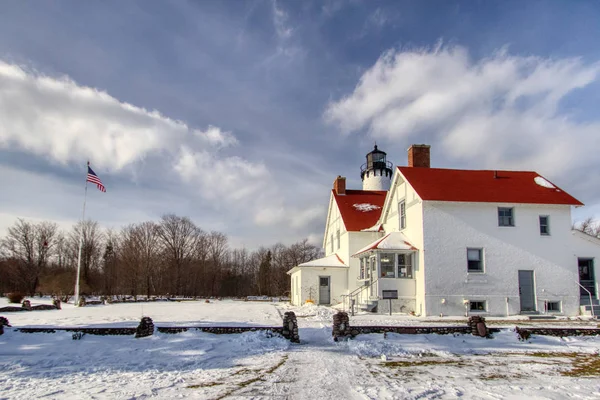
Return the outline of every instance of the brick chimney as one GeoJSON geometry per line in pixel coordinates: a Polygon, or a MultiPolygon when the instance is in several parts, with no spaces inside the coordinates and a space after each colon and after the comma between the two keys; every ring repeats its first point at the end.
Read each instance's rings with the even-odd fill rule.
{"type": "Polygon", "coordinates": [[[409,147],[408,152],[408,167],[415,167],[430,168],[430,145],[420,144],[414,144],[409,147]]]}
{"type": "Polygon", "coordinates": [[[346,193],[346,178],[338,175],[334,182],[333,187],[334,191],[339,195],[345,195],[346,193]]]}

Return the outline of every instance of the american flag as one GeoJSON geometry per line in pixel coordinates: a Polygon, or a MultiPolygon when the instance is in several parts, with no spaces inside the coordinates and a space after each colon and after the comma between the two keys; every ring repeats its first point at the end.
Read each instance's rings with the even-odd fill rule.
{"type": "Polygon", "coordinates": [[[97,188],[102,192],[106,192],[106,190],[100,179],[90,167],[88,162],[88,172],[86,181],[96,184],[97,188]]]}

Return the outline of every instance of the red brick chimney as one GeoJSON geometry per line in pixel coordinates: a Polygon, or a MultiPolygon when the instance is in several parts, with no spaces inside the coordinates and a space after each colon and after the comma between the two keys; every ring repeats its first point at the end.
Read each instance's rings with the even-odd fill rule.
{"type": "Polygon", "coordinates": [[[339,195],[345,195],[346,193],[346,178],[338,175],[338,176],[335,180],[333,186],[334,191],[339,195]]]}
{"type": "Polygon", "coordinates": [[[420,144],[414,144],[409,147],[408,152],[408,167],[415,167],[430,168],[430,145],[420,144]]]}

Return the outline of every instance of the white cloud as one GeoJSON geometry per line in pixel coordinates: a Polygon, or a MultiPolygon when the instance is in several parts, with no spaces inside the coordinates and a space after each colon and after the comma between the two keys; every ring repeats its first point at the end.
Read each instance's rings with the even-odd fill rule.
{"type": "Polygon", "coordinates": [[[210,125],[206,131],[197,130],[193,131],[196,136],[206,143],[212,146],[221,147],[227,147],[234,146],[239,144],[238,140],[235,137],[231,132],[223,131],[220,128],[210,125]]]}
{"type": "MultiPolygon", "coordinates": [[[[255,162],[231,153],[239,143],[232,133],[211,125],[205,130],[191,128],[183,122],[170,119],[155,111],[150,111],[122,102],[102,91],[79,85],[67,77],[54,78],[0,61],[0,149],[17,150],[46,158],[59,165],[85,161],[89,157],[97,172],[104,173],[105,183],[111,182],[106,170],[116,175],[124,168],[150,155],[160,154],[158,161],[167,165],[166,173],[174,170],[198,198],[207,200],[213,210],[223,210],[222,206],[231,207],[248,222],[260,225],[271,225],[281,220],[276,214],[285,206],[286,193],[281,193],[273,177],[263,162],[255,162]],[[265,213],[273,213],[276,217],[265,217],[265,213]]],[[[293,227],[303,227],[301,223],[295,222],[293,227]]],[[[8,177],[16,174],[6,172],[8,177]]]]}
{"type": "Polygon", "coordinates": [[[288,14],[281,8],[277,5],[277,0],[272,0],[273,10],[273,23],[277,34],[280,39],[284,40],[290,38],[293,32],[292,28],[288,26],[288,14]]]}
{"type": "Polygon", "coordinates": [[[307,227],[316,221],[324,221],[326,214],[326,206],[311,206],[303,208],[299,207],[288,207],[280,206],[276,207],[260,208],[255,216],[255,223],[260,226],[271,226],[279,224],[280,225],[288,226],[294,229],[299,229],[307,227]]]}
{"type": "Polygon", "coordinates": [[[205,150],[195,151],[186,146],[182,146],[178,159],[175,163],[174,168],[187,183],[197,186],[198,192],[205,198],[226,203],[236,202],[256,196],[268,190],[272,181],[271,177],[265,165],[260,163],[253,163],[236,156],[225,156],[218,152],[205,150]]]}
{"type": "Polygon", "coordinates": [[[585,169],[600,151],[600,142],[594,139],[600,130],[600,121],[578,122],[561,111],[560,104],[566,97],[596,81],[600,72],[600,63],[587,64],[578,58],[551,59],[510,55],[504,49],[485,59],[473,61],[464,47],[438,47],[432,50],[406,51],[387,51],[362,76],[352,94],[329,104],[324,114],[325,121],[338,126],[345,135],[366,129],[373,138],[396,143],[425,142],[438,147],[433,150],[451,160],[468,162],[472,167],[539,169],[543,173],[558,176],[575,169],[585,169]]]}
{"type": "Polygon", "coordinates": [[[190,128],[182,122],[170,119],[155,111],[150,111],[122,102],[97,89],[81,86],[68,78],[52,78],[0,60],[0,148],[17,149],[49,158],[58,163],[80,162],[89,158],[95,165],[104,169],[119,170],[153,152],[160,150],[173,150],[184,139],[190,128]]]}

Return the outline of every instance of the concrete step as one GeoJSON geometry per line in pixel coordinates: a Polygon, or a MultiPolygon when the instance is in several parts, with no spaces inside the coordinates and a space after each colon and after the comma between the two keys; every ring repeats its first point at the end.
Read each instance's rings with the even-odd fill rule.
{"type": "Polygon", "coordinates": [[[529,321],[530,320],[553,320],[557,318],[556,316],[550,315],[532,315],[528,316],[529,321]]]}
{"type": "Polygon", "coordinates": [[[596,316],[600,316],[600,305],[592,305],[594,306],[586,305],[582,305],[581,307],[580,305],[581,314],[584,315],[592,315],[592,307],[593,309],[593,315],[596,316]]]}
{"type": "Polygon", "coordinates": [[[594,312],[597,316],[600,311],[600,305],[594,305],[592,306],[588,305],[584,305],[586,306],[581,306],[587,311],[591,311],[593,307],[594,312]]]}
{"type": "MultiPolygon", "coordinates": [[[[585,296],[580,297],[580,304],[581,306],[585,306],[590,305],[590,300],[589,296],[585,296]]],[[[600,305],[600,300],[593,298],[592,299],[592,305],[600,305]]]]}
{"type": "Polygon", "coordinates": [[[374,311],[377,307],[378,303],[378,301],[374,300],[376,301],[371,301],[363,303],[360,303],[358,307],[359,307],[360,310],[370,312],[376,312],[374,311]]]}

